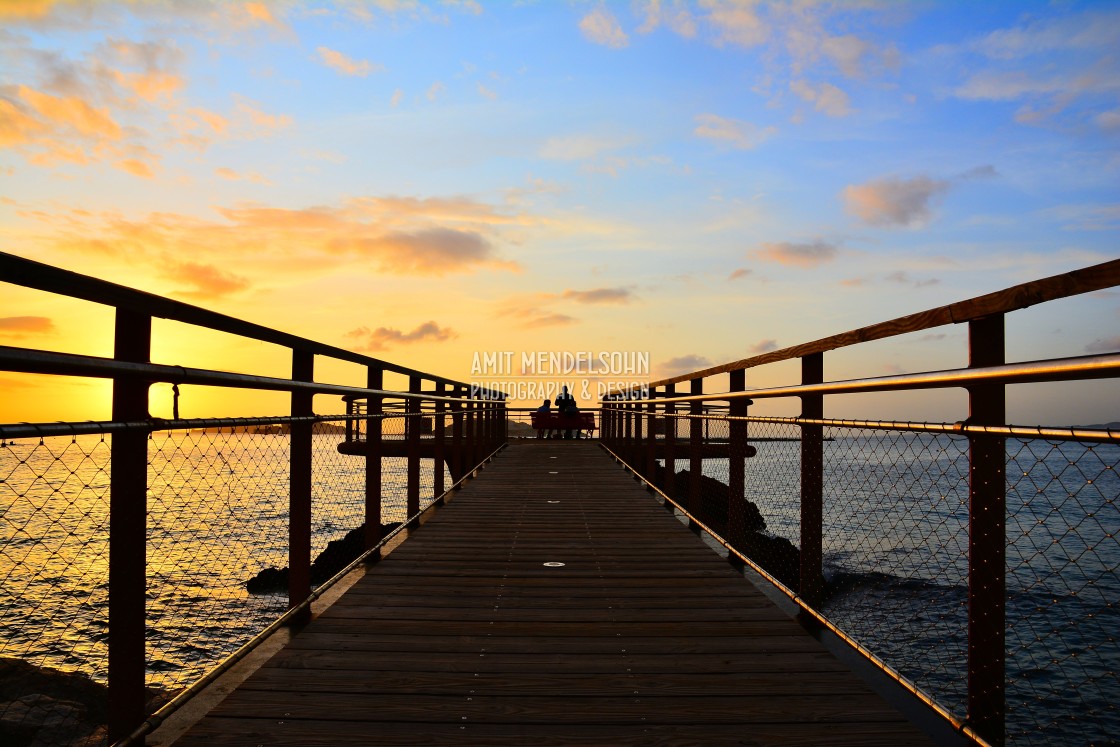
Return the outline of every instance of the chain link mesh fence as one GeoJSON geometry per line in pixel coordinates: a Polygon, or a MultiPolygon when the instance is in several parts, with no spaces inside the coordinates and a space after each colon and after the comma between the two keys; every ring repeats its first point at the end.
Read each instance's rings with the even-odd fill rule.
{"type": "MultiPolygon", "coordinates": [[[[290,447],[289,426],[279,417],[269,424],[154,431],[148,439],[146,654],[150,712],[195,681],[283,614],[289,605],[287,587],[290,447]]],[[[0,743],[72,743],[76,735],[92,744],[105,740],[109,567],[109,498],[111,433],[4,440],[0,446],[0,665],[0,743]],[[72,699],[76,688],[85,694],[77,703],[72,699]]],[[[312,584],[321,584],[361,552],[365,517],[365,459],[339,452],[346,428],[341,420],[316,422],[312,437],[312,584]]],[[[382,523],[388,530],[406,518],[407,458],[382,456],[382,523]]],[[[434,501],[435,461],[420,459],[421,509],[434,501]]],[[[383,428],[387,440],[404,438],[404,414],[384,415],[383,428]]],[[[443,463],[444,486],[452,485],[443,463]]]]}
{"type": "MultiPolygon", "coordinates": [[[[822,547],[824,594],[818,610],[842,631],[959,719],[965,720],[967,708],[969,477],[969,439],[943,424],[915,424],[913,428],[824,427],[822,547]]],[[[1018,745],[1113,744],[1120,731],[1120,711],[1113,698],[1120,689],[1120,506],[1120,444],[1006,438],[1006,731],[1008,743],[1018,745]]],[[[656,413],[652,468],[647,414],[617,417],[605,441],[616,453],[717,534],[728,539],[729,419],[717,415],[670,414],[656,413]],[[695,484],[689,472],[695,455],[701,457],[702,477],[695,484]],[[699,447],[688,442],[699,423],[699,447]]],[[[749,443],[756,451],[745,463],[744,485],[746,537],[736,544],[744,554],[795,593],[800,588],[802,428],[791,418],[749,418],[749,443]]]]}

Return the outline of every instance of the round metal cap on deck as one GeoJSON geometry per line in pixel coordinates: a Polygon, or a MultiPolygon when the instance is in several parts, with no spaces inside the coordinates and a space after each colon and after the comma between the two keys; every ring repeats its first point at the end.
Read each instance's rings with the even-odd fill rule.
{"type": "Polygon", "coordinates": [[[566,563],[554,561],[550,561],[542,563],[546,567],[564,567],[566,563]]]}

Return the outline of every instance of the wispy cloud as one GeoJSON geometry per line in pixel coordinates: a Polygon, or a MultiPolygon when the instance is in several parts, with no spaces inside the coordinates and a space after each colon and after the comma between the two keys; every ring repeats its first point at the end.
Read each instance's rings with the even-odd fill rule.
{"type": "Polygon", "coordinates": [[[404,332],[398,329],[386,327],[379,327],[372,330],[367,327],[360,327],[346,333],[345,337],[356,340],[356,351],[379,351],[388,349],[395,346],[413,344],[423,342],[438,342],[454,338],[458,336],[452,329],[439,326],[435,321],[428,321],[418,326],[410,332],[404,332]]]}
{"type": "Polygon", "coordinates": [[[746,277],[752,274],[752,270],[744,268],[737,268],[728,275],[727,280],[732,281],[746,277]]]}
{"type": "Polygon", "coordinates": [[[657,364],[657,369],[662,373],[668,376],[673,376],[691,372],[709,367],[712,365],[711,359],[698,354],[687,354],[663,361],[657,364]]]}
{"type": "Polygon", "coordinates": [[[845,188],[842,194],[847,210],[867,224],[888,227],[896,226],[909,227],[924,225],[931,219],[933,204],[951,188],[949,181],[923,176],[909,178],[886,177],[858,185],[851,185],[845,188]]]}
{"type": "Polygon", "coordinates": [[[341,52],[321,45],[317,50],[321,62],[327,66],[343,75],[357,77],[366,77],[372,72],[380,72],[384,70],[383,66],[374,64],[367,60],[359,60],[351,58],[341,52]]]}
{"type": "Polygon", "coordinates": [[[631,289],[619,287],[617,288],[600,288],[589,290],[565,290],[561,295],[562,299],[571,300],[583,304],[627,304],[635,299],[631,289]]]}
{"type": "Polygon", "coordinates": [[[695,119],[697,126],[694,131],[695,136],[724,143],[734,148],[744,150],[753,149],[776,133],[777,129],[771,126],[761,128],[749,122],[723,117],[709,113],[697,115],[695,119]]]}
{"type": "Polygon", "coordinates": [[[0,337],[23,338],[30,335],[47,334],[56,332],[57,330],[52,320],[47,317],[33,316],[0,317],[0,337]]]}
{"type": "Polygon", "coordinates": [[[757,355],[777,350],[779,346],[775,339],[764,339],[749,348],[748,352],[752,354],[757,355]]]}
{"type": "Polygon", "coordinates": [[[908,286],[916,288],[926,287],[939,284],[941,281],[937,278],[929,278],[918,280],[913,279],[909,274],[904,271],[895,271],[885,276],[885,279],[889,282],[908,286]]]}
{"type": "Polygon", "coordinates": [[[848,94],[836,86],[826,82],[815,85],[803,80],[795,80],[790,83],[790,89],[803,100],[813,105],[814,109],[832,117],[845,117],[853,112],[848,94]]]}
{"type": "Polygon", "coordinates": [[[838,256],[839,250],[836,245],[818,240],[813,242],[804,243],[786,242],[764,242],[754,254],[760,259],[785,265],[806,268],[812,268],[831,261],[838,256]]]}
{"type": "Polygon", "coordinates": [[[161,274],[176,284],[185,284],[187,288],[172,292],[178,295],[200,300],[220,298],[246,289],[250,286],[248,279],[223,270],[213,265],[193,262],[179,262],[166,257],[160,265],[164,268],[161,274]]]}
{"type": "Polygon", "coordinates": [[[256,172],[239,172],[227,167],[220,167],[215,169],[215,174],[224,179],[231,181],[248,181],[254,183],[265,185],[272,184],[268,179],[256,172]]]}
{"type": "Polygon", "coordinates": [[[626,47],[629,43],[629,38],[623,30],[615,16],[604,5],[596,8],[582,18],[579,24],[580,31],[587,40],[597,44],[617,49],[626,47]]]}
{"type": "Polygon", "coordinates": [[[1097,338],[1085,346],[1085,352],[1092,354],[1120,352],[1120,336],[1108,338],[1097,338]]]}

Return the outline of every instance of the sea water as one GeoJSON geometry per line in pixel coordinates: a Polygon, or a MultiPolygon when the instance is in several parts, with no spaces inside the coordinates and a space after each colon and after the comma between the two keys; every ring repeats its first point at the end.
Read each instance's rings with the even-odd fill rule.
{"type": "MultiPolygon", "coordinates": [[[[1106,744],[1119,733],[1120,618],[1120,508],[1120,446],[1007,441],[1007,691],[1009,741],[1018,744],[1106,744]]],[[[967,440],[959,437],[893,433],[889,437],[841,431],[825,443],[823,548],[829,591],[822,612],[883,661],[958,716],[965,712],[966,684],[968,529],[967,440]]],[[[287,565],[288,436],[167,432],[153,434],[149,444],[147,624],[149,683],[171,691],[189,684],[279,616],[287,606],[286,594],[249,595],[244,583],[262,569],[287,565]]],[[[0,446],[0,654],[39,665],[81,671],[104,682],[107,658],[109,435],[19,440],[0,446]]],[[[314,435],[313,555],[363,522],[364,459],[337,454],[338,435],[314,435]]],[[[758,505],[770,533],[800,544],[799,442],[756,442],[757,455],[746,463],[746,497],[758,505]]],[[[384,458],[383,522],[404,519],[405,459],[384,458]]],[[[705,460],[704,473],[726,482],[727,460],[705,460]]],[[[422,495],[431,496],[431,461],[422,468],[422,495]]]]}

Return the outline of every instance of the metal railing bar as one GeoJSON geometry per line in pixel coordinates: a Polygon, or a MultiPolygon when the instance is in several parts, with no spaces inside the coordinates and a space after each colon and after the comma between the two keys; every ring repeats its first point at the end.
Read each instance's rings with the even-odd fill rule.
{"type": "Polygon", "coordinates": [[[472,403],[495,402],[499,400],[440,397],[428,394],[369,389],[315,382],[302,382],[287,378],[269,377],[161,364],[123,362],[112,359],[66,353],[0,346],[0,370],[22,373],[108,378],[128,377],[144,379],[152,383],[190,384],[291,392],[298,391],[320,394],[346,394],[365,397],[374,396],[394,399],[472,403]]]}
{"type": "Polygon", "coordinates": [[[330,422],[350,420],[389,419],[401,419],[407,416],[403,413],[384,413],[372,415],[358,414],[353,415],[339,414],[334,415],[245,417],[231,418],[165,419],[159,418],[137,421],[97,421],[0,424],[0,439],[7,439],[77,435],[105,434],[134,431],[161,431],[188,430],[197,428],[232,427],[263,425],[275,425],[302,422],[330,422]]]}
{"type": "MultiPolygon", "coordinates": [[[[667,413],[658,411],[652,417],[685,420],[689,419],[794,425],[819,425],[829,427],[914,432],[924,432],[954,435],[982,434],[1025,439],[1035,439],[1051,441],[1069,441],[1103,443],[1120,443],[1120,430],[1106,429],[1101,430],[1077,427],[1017,426],[1013,425],[991,426],[969,424],[964,421],[953,423],[929,423],[909,421],[878,421],[843,419],[823,419],[788,416],[759,416],[693,415],[685,413],[667,413]]],[[[619,408],[603,406],[613,412],[633,412],[619,408]]],[[[751,439],[746,442],[762,442],[764,438],[751,439]]],[[[649,413],[641,413],[639,417],[648,418],[649,413]]]]}
{"type": "Polygon", "coordinates": [[[818,394],[823,395],[972,386],[985,383],[1035,383],[1120,377],[1120,353],[1106,354],[1007,364],[998,366],[958,369],[848,380],[806,385],[795,385],[745,391],[663,397],[648,399],[621,399],[613,401],[604,401],[603,406],[690,402],[701,401],[790,397],[818,394]]]}
{"type": "Polygon", "coordinates": [[[845,347],[861,343],[968,321],[995,314],[1010,312],[1045,302],[1078,295],[1120,285],[1120,258],[1067,273],[1022,284],[981,296],[827,337],[811,342],[652,382],[647,386],[656,387],[802,357],[811,354],[845,347]]]}
{"type": "Polygon", "coordinates": [[[127,309],[155,317],[168,319],[337,359],[380,368],[404,375],[422,375],[426,380],[466,386],[463,382],[451,380],[304,338],[189,304],[41,263],[0,251],[0,281],[110,306],[127,309]]]}

